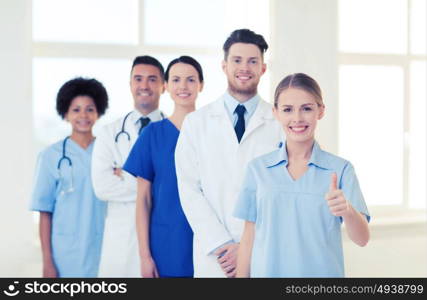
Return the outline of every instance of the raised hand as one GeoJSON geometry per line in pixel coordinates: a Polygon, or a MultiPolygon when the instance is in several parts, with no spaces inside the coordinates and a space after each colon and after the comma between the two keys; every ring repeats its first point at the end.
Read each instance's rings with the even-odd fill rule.
{"type": "Polygon", "coordinates": [[[337,175],[338,174],[334,173],[331,176],[331,180],[329,190],[325,197],[331,213],[333,215],[342,217],[346,215],[350,212],[350,206],[348,202],[345,198],[342,190],[338,189],[337,182],[337,175]]]}

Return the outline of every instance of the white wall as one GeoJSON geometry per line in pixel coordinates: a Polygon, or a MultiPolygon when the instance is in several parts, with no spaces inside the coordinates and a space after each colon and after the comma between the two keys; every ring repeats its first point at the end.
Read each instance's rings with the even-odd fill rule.
{"type": "Polygon", "coordinates": [[[371,224],[370,229],[371,235],[371,239],[366,247],[360,247],[349,240],[343,229],[343,241],[345,268],[346,276],[353,277],[427,277],[427,227],[425,222],[420,222],[406,221],[405,223],[397,224],[399,223],[385,225],[371,224]]]}
{"type": "Polygon", "coordinates": [[[34,164],[32,128],[31,61],[31,1],[23,0],[0,0],[0,86],[1,90],[0,131],[1,140],[0,154],[3,166],[0,172],[1,191],[0,202],[0,276],[20,276],[33,247],[31,240],[33,233],[32,214],[27,210],[34,164]]]}
{"type": "Polygon", "coordinates": [[[326,107],[326,116],[318,123],[317,138],[320,144],[327,150],[336,154],[338,149],[337,137],[338,87],[337,78],[338,74],[337,55],[337,0],[274,0],[271,7],[272,25],[271,53],[271,62],[268,67],[272,70],[271,91],[272,96],[277,85],[287,74],[302,72],[308,74],[318,82],[323,92],[323,96],[326,107]]]}

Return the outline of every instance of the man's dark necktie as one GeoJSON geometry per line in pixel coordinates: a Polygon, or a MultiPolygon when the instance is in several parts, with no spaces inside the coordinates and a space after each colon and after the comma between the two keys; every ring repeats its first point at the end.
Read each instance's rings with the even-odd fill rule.
{"type": "Polygon", "coordinates": [[[139,120],[141,124],[141,126],[138,132],[139,136],[141,133],[143,128],[149,124],[151,120],[147,117],[141,117],[139,120]]]}
{"type": "Polygon", "coordinates": [[[246,110],[244,106],[242,105],[238,105],[235,110],[235,114],[236,112],[238,116],[238,118],[237,122],[234,128],[236,133],[237,138],[239,143],[245,131],[245,125],[244,114],[246,110]]]}

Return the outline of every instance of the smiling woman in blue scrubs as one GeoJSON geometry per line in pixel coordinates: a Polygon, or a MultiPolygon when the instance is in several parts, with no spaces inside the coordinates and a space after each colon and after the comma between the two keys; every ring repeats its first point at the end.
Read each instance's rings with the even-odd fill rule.
{"type": "Polygon", "coordinates": [[[276,90],[273,112],[275,117],[281,124],[286,135],[286,143],[273,152],[254,159],[248,166],[245,179],[234,212],[234,216],[246,221],[239,248],[237,267],[237,277],[344,277],[344,266],[341,236],[341,223],[345,223],[348,237],[359,246],[365,246],[369,239],[369,231],[368,227],[369,215],[353,166],[346,160],[322,150],[314,138],[317,121],[323,117],[325,108],[319,86],[312,78],[302,73],[286,76],[279,84],[276,90]]]}
{"type": "Polygon", "coordinates": [[[142,277],[193,277],[193,259],[192,255],[193,239],[193,233],[181,207],[177,185],[174,154],[181,126],[186,115],[195,110],[195,101],[203,86],[203,73],[200,64],[193,58],[186,56],[182,56],[170,62],[165,73],[166,88],[175,104],[174,111],[170,117],[161,121],[152,123],[146,127],[136,142],[125,164],[123,169],[137,177],[138,187],[136,203],[137,219],[137,230],[141,263],[141,271],[142,277]]]}
{"type": "Polygon", "coordinates": [[[56,108],[59,115],[71,124],[72,131],[70,136],[50,146],[40,153],[37,164],[31,206],[31,210],[40,212],[40,236],[43,260],[43,277],[97,277],[98,270],[106,205],[96,198],[93,191],[90,174],[91,159],[94,137],[92,133],[92,127],[99,117],[104,114],[108,106],[108,95],[103,85],[94,79],[75,78],[65,83],[60,89],[57,96],[56,108]]]}

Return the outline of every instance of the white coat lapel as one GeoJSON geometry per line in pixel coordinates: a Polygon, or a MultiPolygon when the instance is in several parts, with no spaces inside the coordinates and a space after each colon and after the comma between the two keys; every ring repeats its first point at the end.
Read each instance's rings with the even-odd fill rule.
{"type": "Polygon", "coordinates": [[[260,99],[260,100],[255,111],[253,116],[251,118],[242,138],[241,143],[247,138],[259,127],[263,125],[266,121],[271,120],[273,119],[272,110],[272,109],[271,105],[264,101],[260,99]]]}
{"type": "Polygon", "coordinates": [[[221,130],[222,133],[226,135],[223,136],[224,139],[235,141],[236,145],[238,144],[236,135],[234,129],[234,128],[224,105],[224,101],[222,97],[214,102],[210,113],[210,116],[214,122],[218,122],[219,125],[218,130],[221,130]]]}

